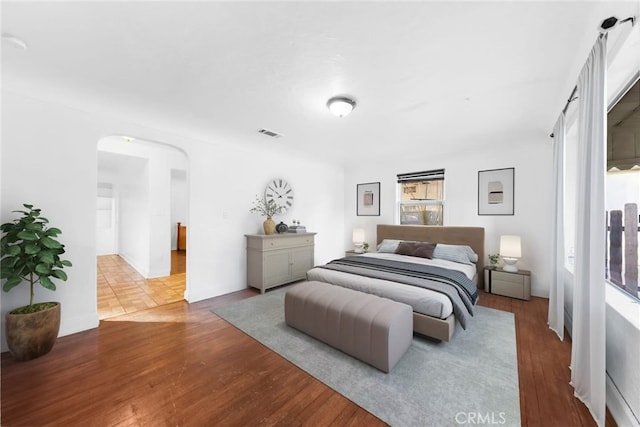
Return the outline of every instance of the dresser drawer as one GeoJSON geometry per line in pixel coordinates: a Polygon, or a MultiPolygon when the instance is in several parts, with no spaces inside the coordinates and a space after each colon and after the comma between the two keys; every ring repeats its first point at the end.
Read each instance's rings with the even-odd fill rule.
{"type": "Polygon", "coordinates": [[[290,233],[292,234],[274,235],[267,236],[263,235],[247,235],[247,248],[250,249],[262,250],[283,249],[304,246],[314,246],[314,233],[296,234],[290,233]]]}
{"type": "MultiPolygon", "coordinates": [[[[531,272],[526,270],[519,270],[515,273],[509,272],[505,272],[501,270],[491,269],[485,271],[487,272],[489,279],[489,293],[520,299],[529,300],[531,295],[531,272]]],[[[485,274],[485,281],[487,277],[485,274]]]]}
{"type": "Polygon", "coordinates": [[[267,239],[263,239],[263,249],[276,249],[293,247],[298,246],[313,245],[314,241],[313,235],[305,235],[297,236],[293,235],[267,239]]]}
{"type": "Polygon", "coordinates": [[[521,279],[520,284],[498,280],[494,278],[491,283],[491,293],[506,296],[514,298],[525,299],[524,288],[521,279]]]}
{"type": "Polygon", "coordinates": [[[523,276],[518,274],[511,273],[499,271],[492,271],[492,284],[494,280],[495,281],[505,282],[517,284],[523,284],[523,276]]]}

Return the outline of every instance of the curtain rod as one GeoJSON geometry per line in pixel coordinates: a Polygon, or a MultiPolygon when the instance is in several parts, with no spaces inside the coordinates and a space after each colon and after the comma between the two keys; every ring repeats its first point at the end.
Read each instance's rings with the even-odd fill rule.
{"type": "MultiPolygon", "coordinates": [[[[618,25],[626,22],[630,22],[632,26],[635,25],[635,16],[633,16],[620,21],[619,22],[617,18],[613,17],[608,18],[602,21],[600,25],[600,33],[599,37],[603,37],[604,34],[614,27],[618,25]]],[[[573,89],[562,111],[565,115],[571,102],[579,98],[575,96],[577,89],[577,84],[573,89]]],[[[554,138],[554,133],[551,133],[549,137],[554,138]]]]}
{"type": "MultiPolygon", "coordinates": [[[[562,111],[562,114],[566,114],[566,112],[571,102],[572,102],[579,98],[575,95],[577,91],[577,84],[573,89],[562,111]]],[[[551,133],[549,136],[554,139],[554,133],[551,133]]]]}

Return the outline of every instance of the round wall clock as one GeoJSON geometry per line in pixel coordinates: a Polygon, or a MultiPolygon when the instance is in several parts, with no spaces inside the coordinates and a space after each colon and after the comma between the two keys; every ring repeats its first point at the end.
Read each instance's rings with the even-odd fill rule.
{"type": "Polygon", "coordinates": [[[265,199],[268,203],[271,199],[279,206],[284,208],[285,210],[290,208],[292,206],[294,197],[292,188],[285,180],[281,179],[275,179],[268,184],[265,190],[265,199]]]}

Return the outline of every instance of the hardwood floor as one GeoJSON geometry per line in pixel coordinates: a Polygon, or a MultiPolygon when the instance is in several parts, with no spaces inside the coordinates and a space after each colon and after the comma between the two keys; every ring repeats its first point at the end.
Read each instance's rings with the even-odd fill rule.
{"type": "Polygon", "coordinates": [[[98,308],[99,318],[103,319],[127,313],[131,313],[166,304],[183,300],[186,283],[186,251],[172,251],[171,258],[171,276],[151,279],[146,279],[142,276],[121,257],[117,255],[106,255],[97,257],[97,278],[98,308]]]}
{"type": "MultiPolygon", "coordinates": [[[[189,305],[183,301],[102,320],[100,328],[60,338],[50,354],[29,362],[15,362],[8,353],[2,353],[1,364],[2,395],[1,420],[2,426],[79,425],[105,426],[162,425],[185,426],[221,425],[385,425],[381,421],[210,312],[211,308],[258,294],[253,290],[246,290],[189,305]]],[[[515,313],[518,353],[521,417],[522,426],[595,426],[585,406],[573,397],[569,381],[570,342],[560,342],[546,326],[547,299],[535,298],[528,302],[482,293],[480,304],[515,313]]],[[[609,417],[607,425],[615,425],[609,417]]]]}

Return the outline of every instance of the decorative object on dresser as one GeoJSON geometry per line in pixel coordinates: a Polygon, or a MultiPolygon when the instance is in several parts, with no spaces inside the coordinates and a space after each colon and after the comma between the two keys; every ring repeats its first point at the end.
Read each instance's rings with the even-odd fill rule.
{"type": "Polygon", "coordinates": [[[363,253],[364,251],[363,246],[365,238],[365,233],[364,229],[358,228],[357,228],[353,230],[352,237],[352,241],[354,245],[354,252],[357,253],[363,253]]]}
{"type": "Polygon", "coordinates": [[[380,182],[357,184],[357,216],[380,216],[380,182]]]}
{"type": "Polygon", "coordinates": [[[247,280],[248,286],[256,288],[263,293],[270,288],[306,278],[306,272],[314,266],[314,237],[316,233],[285,233],[272,235],[246,234],[247,248],[247,280]]]}
{"type": "Polygon", "coordinates": [[[300,221],[293,220],[293,225],[289,227],[288,228],[288,232],[291,233],[306,233],[306,226],[300,225],[300,221]]]}
{"type": "Polygon", "coordinates": [[[277,226],[276,224],[276,232],[280,234],[285,233],[288,231],[288,227],[284,222],[280,222],[277,226]]]}
{"type": "Polygon", "coordinates": [[[256,195],[256,199],[254,202],[254,207],[250,209],[250,212],[259,214],[267,217],[263,224],[263,228],[266,235],[272,235],[275,231],[276,225],[272,218],[274,215],[279,214],[283,212],[284,208],[278,205],[272,200],[266,200],[266,198],[258,198],[256,195]]]}
{"type": "Polygon", "coordinates": [[[514,215],[514,168],[501,169],[478,171],[478,215],[514,215]]]}
{"type": "Polygon", "coordinates": [[[489,267],[485,267],[484,276],[485,274],[485,291],[494,294],[526,300],[529,300],[531,295],[531,272],[527,270],[519,270],[515,273],[506,271],[500,268],[492,269],[489,267]]]}
{"type": "Polygon", "coordinates": [[[521,240],[519,236],[511,235],[502,235],[500,242],[500,253],[503,260],[505,262],[504,271],[515,273],[519,270],[516,266],[517,261],[521,258],[521,240]]]}

